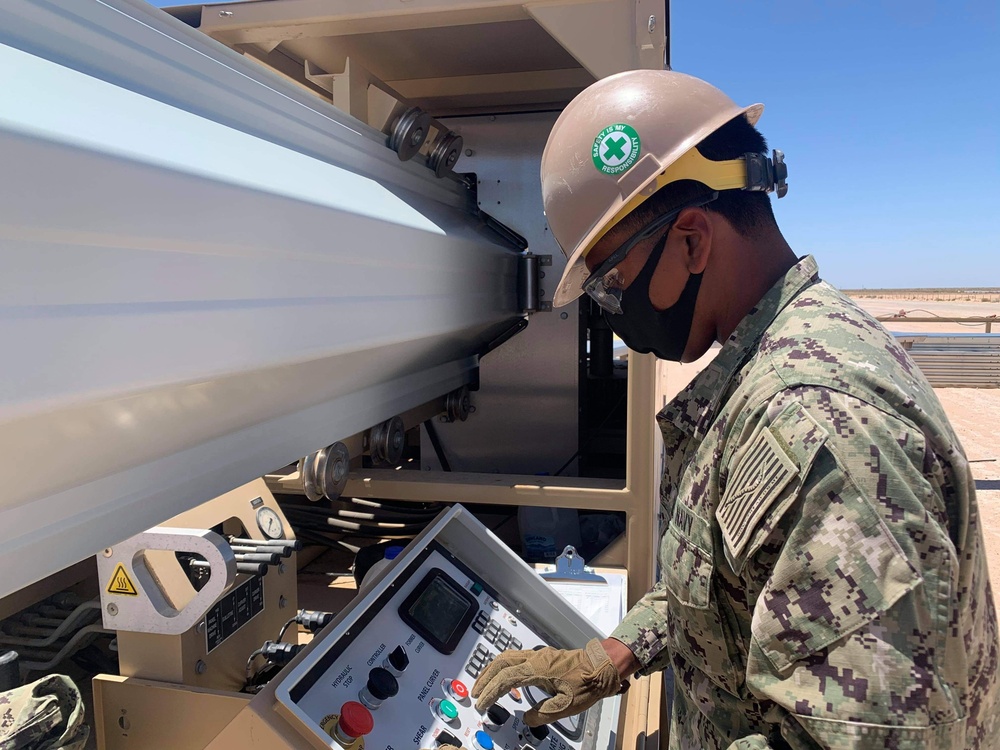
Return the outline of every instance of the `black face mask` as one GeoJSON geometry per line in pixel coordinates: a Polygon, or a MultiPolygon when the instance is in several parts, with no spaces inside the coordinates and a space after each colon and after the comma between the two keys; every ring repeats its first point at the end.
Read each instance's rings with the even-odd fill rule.
{"type": "Polygon", "coordinates": [[[620,314],[605,313],[605,318],[611,328],[631,350],[641,353],[654,353],[659,359],[680,362],[690,334],[696,302],[703,274],[691,274],[677,302],[666,310],[656,311],[649,297],[650,283],[666,244],[667,236],[662,239],[658,242],[636,279],[622,293],[620,314]]]}

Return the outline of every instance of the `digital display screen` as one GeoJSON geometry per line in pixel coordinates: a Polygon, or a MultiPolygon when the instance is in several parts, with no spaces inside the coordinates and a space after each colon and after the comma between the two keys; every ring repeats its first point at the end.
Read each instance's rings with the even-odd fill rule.
{"type": "Polygon", "coordinates": [[[426,630],[428,634],[442,643],[448,643],[465,616],[471,608],[468,599],[449,585],[443,577],[439,576],[432,579],[418,598],[409,608],[408,613],[413,620],[426,630]]]}

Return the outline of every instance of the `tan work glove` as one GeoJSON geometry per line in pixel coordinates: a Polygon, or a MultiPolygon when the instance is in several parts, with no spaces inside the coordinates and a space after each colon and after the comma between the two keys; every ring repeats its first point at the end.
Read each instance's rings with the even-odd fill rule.
{"type": "Polygon", "coordinates": [[[603,699],[617,694],[622,689],[622,681],[616,668],[599,640],[595,638],[588,642],[584,649],[562,650],[549,647],[534,651],[507,651],[498,656],[477,679],[472,689],[472,696],[477,702],[477,709],[484,711],[514,688],[535,685],[554,696],[523,714],[525,724],[532,727],[550,723],[582,712],[603,699]]]}

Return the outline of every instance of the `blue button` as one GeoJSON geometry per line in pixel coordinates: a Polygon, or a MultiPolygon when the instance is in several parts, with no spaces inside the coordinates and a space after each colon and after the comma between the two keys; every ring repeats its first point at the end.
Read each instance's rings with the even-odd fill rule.
{"type": "Polygon", "coordinates": [[[482,750],[493,750],[494,746],[494,743],[490,735],[483,731],[478,731],[475,735],[475,745],[482,750]]]}

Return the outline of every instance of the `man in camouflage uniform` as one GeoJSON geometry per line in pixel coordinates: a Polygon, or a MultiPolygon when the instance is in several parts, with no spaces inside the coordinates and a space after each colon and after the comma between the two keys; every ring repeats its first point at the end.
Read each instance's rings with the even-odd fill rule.
{"type": "Polygon", "coordinates": [[[570,261],[554,301],[565,304],[585,291],[630,348],[693,362],[716,340],[723,345],[717,357],[658,416],[665,446],[659,580],[608,639],[578,651],[507,652],[493,662],[473,687],[481,709],[516,685],[539,684],[556,696],[525,717],[528,723],[549,722],[577,712],[617,691],[621,678],[673,668],[675,681],[669,748],[750,750],[760,748],[1000,748],[997,626],[974,487],[967,460],[933,390],[892,336],[844,295],[820,280],[813,258],[796,259],[777,228],[766,192],[784,193],[782,157],[766,158],[764,141],[754,127],[762,107],[740,108],[703,81],[667,71],[637,71],[599,81],[571,102],[552,130],[542,162],[543,196],[550,227],[570,261]]]}

